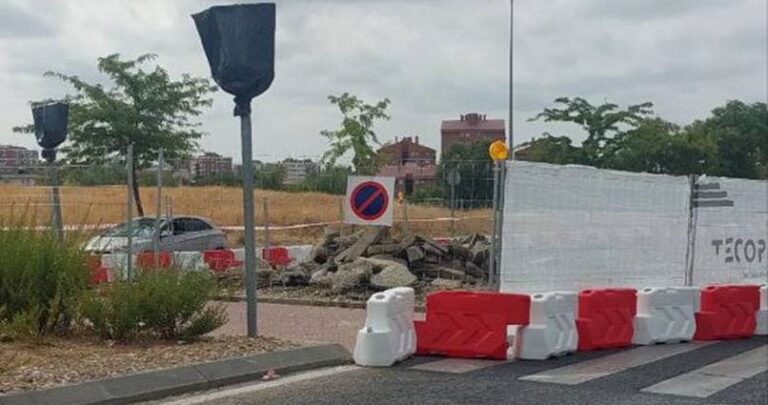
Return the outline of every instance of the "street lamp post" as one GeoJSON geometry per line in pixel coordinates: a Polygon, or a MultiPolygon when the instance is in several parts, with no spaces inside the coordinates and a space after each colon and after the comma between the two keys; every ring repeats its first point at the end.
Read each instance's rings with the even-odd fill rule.
{"type": "Polygon", "coordinates": [[[256,262],[254,229],[255,225],[254,212],[251,118],[251,100],[266,91],[272,83],[274,74],[275,3],[259,3],[223,6],[215,6],[192,16],[199,34],[215,82],[224,90],[233,95],[235,104],[234,115],[241,118],[243,197],[245,259],[244,268],[246,279],[247,335],[254,338],[257,334],[256,299],[256,281],[255,268],[256,262]]]}

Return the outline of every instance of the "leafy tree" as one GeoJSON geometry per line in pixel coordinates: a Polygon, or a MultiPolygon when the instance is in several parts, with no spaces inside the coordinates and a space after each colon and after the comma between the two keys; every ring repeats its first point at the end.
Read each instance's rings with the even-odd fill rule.
{"type": "Polygon", "coordinates": [[[716,145],[712,137],[695,135],[688,129],[682,130],[676,125],[658,118],[644,119],[636,128],[616,136],[612,141],[603,166],[607,168],[630,171],[679,175],[709,173],[716,167],[717,155],[716,145]]]}
{"type": "Polygon", "coordinates": [[[584,163],[585,159],[583,151],[580,147],[572,145],[572,140],[566,136],[555,137],[545,132],[541,138],[535,138],[530,141],[520,144],[519,147],[524,148],[524,159],[530,161],[543,162],[557,164],[577,164],[584,163]]]}
{"type": "Polygon", "coordinates": [[[270,164],[272,163],[264,165],[261,169],[255,171],[254,176],[254,183],[255,187],[262,189],[280,190],[283,186],[282,182],[283,182],[285,175],[285,168],[278,164],[270,164]]]}
{"type": "Polygon", "coordinates": [[[343,116],[340,129],[334,130],[324,130],[319,134],[330,141],[330,149],[324,153],[322,161],[331,166],[335,166],[337,160],[351,150],[353,153],[352,164],[356,173],[374,171],[377,166],[376,153],[371,144],[379,145],[379,141],[373,129],[375,120],[387,120],[391,117],[385,113],[390,102],[387,98],[372,105],[366,104],[360,99],[346,92],[339,96],[328,95],[330,102],[338,107],[343,116]]]}
{"type": "Polygon", "coordinates": [[[598,106],[594,106],[584,99],[579,97],[572,98],[560,97],[553,102],[561,107],[547,108],[542,112],[528,120],[533,121],[542,119],[546,122],[572,122],[582,127],[588,133],[587,138],[582,144],[587,164],[591,164],[599,167],[603,159],[606,147],[614,136],[623,132],[622,126],[627,126],[635,129],[643,119],[653,114],[652,110],[653,104],[649,102],[630,106],[622,110],[617,104],[607,103],[598,106]]]}
{"type": "Polygon", "coordinates": [[[301,191],[308,191],[326,193],[331,194],[342,195],[346,193],[346,187],[347,177],[352,174],[352,170],[348,167],[342,166],[326,166],[321,171],[310,174],[302,183],[292,188],[292,190],[301,191]]]}
{"type": "Polygon", "coordinates": [[[756,178],[768,178],[768,110],[766,103],[758,102],[748,104],[737,100],[727,101],[725,106],[716,108],[712,111],[712,115],[702,122],[698,121],[693,124],[703,136],[712,136],[716,138],[720,162],[719,169],[716,174],[729,177],[756,178]]]}
{"type": "MultiPolygon", "coordinates": [[[[165,159],[178,160],[186,158],[197,148],[197,141],[203,134],[198,130],[199,124],[192,119],[202,114],[203,108],[212,105],[212,99],[206,97],[216,89],[207,79],[192,77],[185,73],[180,80],[173,80],[166,70],[157,65],[152,70],[144,70],[141,66],[157,57],[152,54],[145,54],[134,60],[123,60],[118,53],[98,58],[97,69],[108,76],[109,88],[99,83],[89,83],[77,76],[47,71],[46,76],[55,77],[71,85],[76,93],[67,97],[70,104],[69,127],[69,142],[62,150],[71,162],[90,164],[100,164],[117,160],[125,162],[129,145],[133,143],[134,157],[134,194],[138,215],[144,215],[138,187],[137,172],[150,166],[156,159],[158,150],[163,147],[165,159]]],[[[13,128],[18,131],[30,130],[29,126],[22,128],[13,128]]]]}

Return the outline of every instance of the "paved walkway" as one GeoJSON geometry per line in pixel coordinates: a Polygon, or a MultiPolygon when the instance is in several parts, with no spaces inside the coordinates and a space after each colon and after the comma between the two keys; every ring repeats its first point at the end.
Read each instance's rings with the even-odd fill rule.
{"type": "MultiPolygon", "coordinates": [[[[365,323],[365,309],[358,309],[259,303],[257,307],[258,331],[259,335],[269,336],[300,341],[339,343],[343,345],[351,351],[354,347],[357,332],[365,323]]],[[[229,322],[214,333],[216,335],[246,335],[246,307],[244,302],[226,303],[229,322]]]]}

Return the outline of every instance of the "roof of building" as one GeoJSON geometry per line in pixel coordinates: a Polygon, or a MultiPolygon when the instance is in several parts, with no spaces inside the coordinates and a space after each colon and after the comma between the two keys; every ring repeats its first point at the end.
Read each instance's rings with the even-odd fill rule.
{"type": "Polygon", "coordinates": [[[397,145],[404,144],[409,144],[409,148],[419,149],[426,150],[433,152],[436,150],[425,145],[418,143],[418,137],[416,137],[416,141],[411,137],[405,137],[400,140],[393,143],[388,143],[379,148],[379,151],[384,151],[395,148],[397,145]]]}
{"type": "Polygon", "coordinates": [[[505,121],[502,119],[487,119],[486,116],[476,113],[462,114],[459,120],[443,120],[441,124],[441,132],[445,132],[471,130],[482,130],[505,131],[505,121]]]}

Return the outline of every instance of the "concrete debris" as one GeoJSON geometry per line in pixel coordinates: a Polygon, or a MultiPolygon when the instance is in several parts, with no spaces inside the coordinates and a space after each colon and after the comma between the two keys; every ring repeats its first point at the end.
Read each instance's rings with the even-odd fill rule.
{"type": "Polygon", "coordinates": [[[418,281],[417,277],[409,271],[407,267],[399,263],[393,262],[389,262],[389,264],[380,271],[371,277],[370,281],[370,285],[374,288],[383,290],[391,288],[406,286],[411,286],[418,281]]]}
{"type": "MultiPolygon", "coordinates": [[[[482,235],[467,235],[454,238],[446,243],[440,243],[425,235],[409,233],[397,238],[390,235],[390,227],[365,227],[352,234],[342,235],[332,230],[325,230],[322,242],[313,247],[312,252],[304,263],[297,264],[270,275],[272,285],[301,286],[307,284],[347,295],[356,294],[402,286],[412,286],[418,288],[428,285],[442,289],[460,288],[464,284],[475,284],[485,282],[488,274],[489,239],[482,235]]],[[[270,279],[260,280],[259,286],[270,283],[270,279]]]]}
{"type": "Polygon", "coordinates": [[[461,289],[463,285],[462,280],[452,280],[440,278],[436,278],[430,282],[430,286],[434,289],[439,290],[448,290],[461,289]]]}

